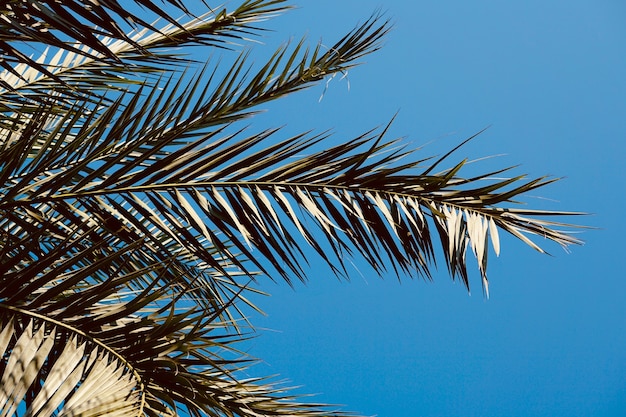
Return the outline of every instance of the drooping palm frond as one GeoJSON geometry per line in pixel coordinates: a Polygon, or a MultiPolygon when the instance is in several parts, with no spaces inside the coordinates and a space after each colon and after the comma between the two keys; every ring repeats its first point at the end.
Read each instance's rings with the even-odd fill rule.
{"type": "Polygon", "coordinates": [[[250,282],[260,275],[288,281],[307,278],[307,256],[314,252],[340,277],[350,278],[349,259],[363,259],[380,276],[388,271],[429,278],[438,253],[434,239],[440,240],[442,256],[453,278],[459,277],[469,289],[466,251],[473,250],[486,292],[488,242],[499,253],[499,231],[506,231],[539,251],[544,250],[528,236],[534,234],[564,246],[581,242],[570,233],[573,226],[552,221],[550,217],[575,214],[519,208],[517,198],[555,180],[544,178],[491,179],[509,170],[463,177],[465,161],[448,164],[452,153],[433,160],[386,138],[388,129],[373,130],[320,151],[328,135],[305,133],[285,138],[281,129],[254,130],[240,122],[256,114],[261,105],[303,89],[357,65],[360,58],[377,50],[390,25],[376,15],[330,46],[306,46],[305,40],[278,48],[261,67],[250,64],[250,50],[228,50],[260,30],[257,23],[289,8],[282,0],[247,0],[230,11],[221,7],[195,17],[177,0],[168,1],[187,17],[176,21],[161,7],[147,0],[135,0],[165,21],[164,26],[133,18],[116,0],[9,1],[0,7],[0,48],[6,56],[0,80],[0,344],[3,348],[0,405],[7,415],[18,409],[33,413],[102,414],[105,406],[119,415],[172,415],[245,416],[331,416],[322,405],[306,404],[263,378],[244,379],[251,359],[235,349],[248,325],[243,309],[257,308],[246,300],[250,282]],[[200,64],[172,48],[191,46],[237,55],[226,68],[214,58],[200,64]],[[120,381],[109,400],[84,387],[104,382],[120,381]],[[41,45],[50,48],[33,60],[23,50],[41,45]]]}

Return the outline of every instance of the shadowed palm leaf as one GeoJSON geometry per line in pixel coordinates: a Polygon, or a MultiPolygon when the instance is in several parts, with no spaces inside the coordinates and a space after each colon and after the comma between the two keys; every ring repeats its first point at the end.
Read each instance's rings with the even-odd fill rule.
{"type": "Polygon", "coordinates": [[[303,133],[287,138],[281,129],[255,130],[240,124],[258,111],[260,105],[308,87],[356,65],[361,57],[376,50],[389,25],[375,15],[329,47],[307,47],[304,40],[278,48],[260,68],[249,64],[250,51],[239,47],[261,30],[258,23],[289,8],[283,1],[245,1],[233,10],[221,9],[194,14],[177,1],[162,6],[143,0],[134,2],[152,12],[154,20],[136,19],[117,1],[49,1],[8,1],[0,10],[0,47],[6,56],[0,82],[0,303],[3,357],[0,403],[5,416],[24,410],[31,415],[103,415],[105,407],[113,415],[207,415],[211,416],[330,415],[322,405],[304,404],[266,379],[241,379],[251,360],[235,348],[250,326],[240,308],[249,303],[245,296],[257,276],[306,280],[306,256],[312,248],[337,276],[349,278],[348,260],[361,257],[380,275],[388,271],[431,278],[437,238],[452,278],[459,277],[469,289],[466,253],[470,248],[477,259],[484,290],[488,292],[487,261],[489,241],[498,255],[502,229],[540,251],[544,251],[528,237],[535,234],[564,246],[581,242],[566,231],[572,226],[548,219],[570,213],[524,209],[516,205],[517,197],[550,183],[554,179],[496,178],[509,168],[464,178],[465,160],[445,167],[452,152],[438,159],[423,158],[397,140],[386,139],[387,126],[325,148],[326,134],[303,133]],[[193,46],[235,54],[232,64],[197,63],[172,49],[193,46]],[[85,388],[118,380],[108,392],[85,388]],[[31,47],[42,52],[36,59],[22,52],[31,47]],[[172,21],[172,9],[185,16],[172,21]]]}

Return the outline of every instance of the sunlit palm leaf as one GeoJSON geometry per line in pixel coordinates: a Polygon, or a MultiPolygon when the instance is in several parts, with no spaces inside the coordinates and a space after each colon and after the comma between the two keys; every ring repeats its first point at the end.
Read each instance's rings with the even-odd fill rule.
{"type": "MultiPolygon", "coordinates": [[[[27,98],[32,102],[50,99],[52,90],[56,92],[56,103],[60,106],[65,106],[78,96],[88,97],[93,101],[116,89],[122,91],[134,84],[143,84],[148,76],[179,68],[182,64],[191,62],[179,53],[169,52],[168,48],[198,45],[223,48],[239,41],[245,42],[249,34],[260,31],[255,24],[290,8],[283,1],[268,0],[264,1],[248,1],[231,11],[221,8],[197,17],[189,16],[190,21],[179,23],[168,16],[172,13],[152,5],[151,10],[159,17],[171,21],[167,26],[156,28],[132,15],[115,1],[93,3],[91,10],[86,10],[83,4],[73,1],[60,5],[56,2],[38,1],[28,5],[21,2],[7,4],[0,24],[0,28],[12,34],[6,38],[19,43],[36,42],[46,47],[37,59],[26,56],[10,43],[0,41],[0,49],[4,49],[9,63],[15,60],[17,65],[11,66],[4,62],[6,69],[0,76],[0,108],[18,110],[16,104],[27,98]],[[100,31],[95,31],[85,24],[65,18],[80,10],[93,23],[106,21],[114,24],[100,26],[100,31]],[[129,35],[125,34],[107,13],[108,9],[137,29],[129,35]],[[64,33],[65,38],[55,36],[53,31],[47,30],[49,26],[64,33]]],[[[145,5],[152,2],[136,1],[145,5]]]]}
{"type": "Polygon", "coordinates": [[[27,318],[18,314],[3,314],[3,325],[0,335],[0,350],[8,355],[0,380],[0,416],[12,416],[19,408],[27,416],[56,414],[67,416],[89,415],[108,416],[142,415],[144,393],[141,382],[131,368],[118,358],[98,345],[84,341],[79,342],[80,335],[67,336],[65,330],[41,320],[27,318]]]}
{"type": "Polygon", "coordinates": [[[51,0],[24,2],[11,0],[0,6],[0,48],[6,55],[0,80],[0,285],[2,373],[1,407],[8,415],[21,408],[31,415],[126,415],[138,411],[150,416],[175,415],[181,410],[195,416],[330,416],[323,405],[304,404],[266,379],[243,379],[251,360],[234,346],[249,328],[244,310],[256,307],[246,300],[250,282],[260,274],[289,281],[307,278],[307,259],[314,252],[339,276],[349,278],[351,258],[362,257],[376,273],[432,277],[431,269],[440,254],[433,241],[439,238],[445,265],[469,287],[466,254],[469,248],[476,256],[486,292],[489,241],[497,255],[500,251],[500,231],[506,231],[537,250],[544,250],[528,236],[537,235],[565,246],[581,242],[570,234],[573,226],[545,219],[572,214],[519,208],[518,198],[555,180],[542,178],[527,180],[522,176],[494,180],[510,169],[464,177],[466,161],[450,163],[452,151],[434,161],[418,153],[374,130],[319,151],[329,135],[304,133],[285,138],[280,128],[256,131],[237,124],[260,110],[259,106],[353,68],[363,56],[376,50],[390,26],[375,15],[332,45],[307,47],[304,40],[280,47],[259,68],[249,63],[250,50],[238,50],[232,62],[222,67],[210,60],[199,65],[168,48],[200,45],[225,52],[258,31],[257,23],[288,8],[282,0],[245,1],[230,11],[220,7],[196,18],[179,1],[169,0],[171,7],[186,15],[180,21],[171,19],[167,8],[145,0],[134,1],[169,23],[152,23],[134,18],[114,0],[60,2],[51,0]],[[49,47],[36,59],[23,54],[24,45],[49,47]]]}
{"type": "MultiPolygon", "coordinates": [[[[277,414],[313,416],[320,415],[319,407],[286,401],[292,397],[280,395],[281,390],[264,381],[237,381],[236,376],[251,360],[231,347],[232,342],[244,339],[241,335],[233,336],[226,331],[236,323],[223,320],[225,312],[238,300],[243,287],[226,299],[199,300],[200,294],[190,297],[196,287],[204,290],[207,284],[190,275],[172,276],[172,268],[160,263],[138,265],[133,268],[127,267],[142,259],[143,247],[137,242],[90,263],[86,251],[72,256],[72,245],[50,251],[36,262],[48,265],[49,273],[37,272],[37,266],[6,274],[0,287],[0,310],[8,310],[8,316],[33,317],[53,324],[53,328],[65,329],[64,336],[49,337],[58,351],[68,344],[69,337],[73,335],[94,343],[124,360],[126,367],[130,366],[143,384],[146,396],[145,413],[149,415],[171,415],[176,407],[184,407],[195,413],[202,411],[214,417],[234,412],[238,415],[254,415],[273,408],[277,414]],[[200,305],[215,305],[216,309],[190,307],[190,300],[202,301],[200,305]],[[107,275],[99,278],[99,271],[108,271],[107,275]]],[[[102,414],[108,406],[115,406],[115,402],[96,402],[85,396],[94,389],[82,388],[67,407],[87,407],[94,410],[94,415],[102,414]]],[[[66,398],[69,387],[52,379],[44,384],[52,391],[42,394],[53,399],[66,398]]],[[[78,246],[92,231],[74,239],[70,244],[78,246]]],[[[85,379],[79,387],[86,387],[99,380],[85,379]]],[[[76,379],[78,370],[65,378],[76,379]]],[[[32,386],[33,396],[41,386],[32,386]]],[[[0,342],[11,340],[5,333],[0,342]]],[[[11,370],[15,365],[11,361],[6,366],[11,370]]],[[[35,337],[25,336],[25,341],[35,337]]]]}

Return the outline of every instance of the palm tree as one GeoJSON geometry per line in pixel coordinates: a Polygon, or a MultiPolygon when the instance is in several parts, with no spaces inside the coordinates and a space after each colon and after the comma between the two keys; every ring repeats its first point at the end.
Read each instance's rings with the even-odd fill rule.
{"type": "Polygon", "coordinates": [[[467,178],[460,175],[466,160],[444,166],[455,149],[441,158],[425,159],[386,136],[387,128],[371,130],[339,145],[327,145],[326,134],[303,133],[287,138],[280,129],[255,130],[247,124],[262,104],[309,87],[357,65],[361,57],[377,50],[390,25],[379,15],[372,16],[329,47],[307,46],[305,40],[279,47],[262,66],[249,65],[249,40],[262,31],[261,22],[290,8],[283,0],[246,0],[236,7],[205,8],[205,14],[194,13],[177,0],[164,2],[100,0],[6,0],[0,7],[0,66],[0,111],[0,416],[206,415],[211,416],[335,416],[323,405],[304,402],[267,378],[243,378],[253,360],[237,349],[237,342],[247,338],[252,328],[242,309],[256,308],[246,297],[260,278],[306,280],[305,251],[317,253],[339,277],[348,278],[347,259],[360,258],[376,273],[431,277],[436,238],[441,241],[441,255],[452,277],[469,287],[466,254],[469,247],[476,256],[485,294],[488,290],[487,257],[489,243],[499,253],[499,232],[506,231],[539,251],[544,251],[528,237],[535,234],[564,246],[581,242],[568,232],[572,226],[546,219],[575,213],[532,210],[515,206],[516,197],[555,181],[548,178],[490,179],[508,168],[467,178]],[[199,47],[210,60],[200,63],[180,51],[199,47]]]}

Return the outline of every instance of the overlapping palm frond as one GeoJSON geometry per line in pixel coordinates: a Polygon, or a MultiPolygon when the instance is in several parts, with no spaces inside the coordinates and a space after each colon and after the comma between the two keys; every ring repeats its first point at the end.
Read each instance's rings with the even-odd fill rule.
{"type": "MultiPolygon", "coordinates": [[[[87,9],[81,1],[58,2],[54,1],[10,2],[5,5],[0,18],[0,49],[6,54],[1,64],[5,69],[0,78],[0,109],[26,111],[24,104],[50,102],[53,96],[56,106],[65,107],[79,96],[95,101],[104,97],[110,98],[113,91],[123,91],[134,85],[143,84],[151,77],[157,77],[165,71],[175,71],[192,62],[189,58],[174,49],[198,45],[205,47],[230,48],[239,42],[245,43],[248,37],[261,30],[256,24],[290,8],[281,0],[246,1],[231,12],[222,7],[181,23],[169,17],[172,12],[161,9],[151,2],[137,0],[136,3],[155,12],[157,17],[169,20],[169,25],[157,28],[132,15],[115,1],[95,2],[87,9]],[[45,46],[37,60],[24,54],[25,44],[35,50],[45,46]],[[123,32],[113,17],[123,18],[126,24],[135,28],[129,35],[123,32]],[[86,22],[65,18],[80,9],[86,22]],[[71,39],[60,38],[62,33],[71,39]],[[94,30],[93,24],[98,24],[98,30],[94,30]],[[61,32],[57,37],[54,32],[61,32]]],[[[190,12],[177,2],[170,2],[179,6],[177,10],[184,11],[191,17],[190,12]]]]}
{"type": "MultiPolygon", "coordinates": [[[[93,230],[89,230],[42,254],[20,273],[5,273],[0,284],[0,320],[4,330],[0,338],[0,351],[7,352],[6,361],[1,368],[0,410],[11,416],[17,407],[37,415],[50,415],[53,411],[65,415],[176,415],[178,407],[194,415],[221,416],[225,415],[256,416],[272,410],[272,415],[322,416],[322,408],[313,404],[300,404],[273,383],[257,379],[241,380],[239,375],[252,360],[232,345],[246,337],[229,332],[235,323],[223,319],[224,311],[240,300],[237,293],[212,300],[213,308],[190,302],[189,293],[208,284],[199,276],[191,276],[192,269],[173,275],[172,265],[147,258],[141,241],[103,253],[104,244],[90,246],[80,241],[92,238],[93,230]]],[[[4,246],[12,248],[7,255],[12,255],[28,243],[23,240],[4,246]]],[[[3,256],[3,266],[15,257],[3,256]]]]}
{"type": "MultiPolygon", "coordinates": [[[[90,219],[91,225],[108,236],[115,235],[117,244],[126,244],[144,236],[152,251],[166,253],[162,258],[193,259],[228,277],[227,271],[207,248],[214,248],[240,271],[250,274],[240,256],[228,249],[239,241],[227,242],[213,235],[228,233],[228,230],[209,230],[196,218],[192,219],[195,227],[188,227],[179,221],[181,215],[168,213],[169,197],[178,187],[170,188],[166,194],[151,192],[150,187],[142,178],[149,177],[153,185],[159,183],[166,165],[187,167],[185,176],[206,177],[207,169],[192,162],[209,149],[217,149],[238,137],[237,133],[221,135],[230,124],[253,113],[255,106],[308,86],[326,74],[342,71],[354,65],[353,60],[376,48],[378,39],[387,31],[385,25],[375,27],[376,20],[371,20],[339,41],[328,51],[322,53],[319,46],[312,51],[305,51],[299,62],[295,61],[303,46],[300,42],[289,55],[286,48],[279,49],[265,66],[247,81],[244,55],[219,81],[213,82],[214,73],[207,78],[199,77],[185,87],[169,85],[130,93],[107,105],[94,106],[90,100],[75,103],[64,116],[48,111],[50,107],[44,104],[27,118],[16,115],[6,118],[6,128],[0,130],[0,157],[5,163],[0,166],[0,175],[5,185],[0,210],[36,205],[47,214],[45,219],[66,218],[90,219]],[[150,192],[137,194],[145,185],[150,192]],[[200,87],[208,83],[208,88],[196,94],[200,87]]],[[[231,152],[240,152],[267,137],[269,132],[248,139],[246,144],[235,146],[231,152]]],[[[261,270],[263,265],[256,258],[248,256],[261,270]]]]}
{"type": "Polygon", "coordinates": [[[168,3],[187,17],[174,21],[167,10],[147,0],[134,0],[165,22],[164,27],[130,15],[117,0],[29,1],[10,0],[0,7],[0,49],[5,55],[0,82],[0,321],[1,374],[0,407],[7,416],[26,409],[29,415],[104,415],[105,409],[113,415],[330,416],[323,405],[305,404],[268,380],[241,378],[252,359],[235,348],[249,326],[243,310],[254,307],[245,296],[259,275],[288,281],[307,279],[307,257],[315,253],[340,277],[349,278],[351,259],[362,259],[380,276],[391,270],[400,275],[431,277],[440,239],[442,256],[453,278],[459,277],[469,289],[468,248],[476,256],[486,292],[489,242],[499,254],[499,231],[506,231],[539,251],[544,250],[528,236],[536,235],[564,246],[581,242],[571,234],[572,226],[549,218],[574,214],[518,208],[516,198],[555,180],[546,178],[491,179],[509,169],[464,178],[464,160],[442,169],[453,153],[433,161],[387,137],[387,127],[326,147],[328,135],[308,132],[285,138],[282,129],[256,130],[240,124],[265,104],[356,66],[360,58],[377,50],[390,25],[375,15],[332,45],[307,47],[304,40],[278,48],[260,68],[249,63],[250,50],[229,51],[262,29],[257,23],[289,8],[282,0],[247,0],[231,11],[221,7],[195,18],[179,0],[168,3]],[[199,46],[211,51],[237,54],[226,69],[211,60],[201,64],[171,48],[199,46]],[[40,44],[47,48],[38,59],[27,56],[23,50],[40,44]],[[107,381],[116,383],[99,397],[89,386],[107,381]]]}
{"type": "Polygon", "coordinates": [[[27,416],[43,415],[120,416],[136,415],[143,410],[145,399],[141,381],[134,370],[128,367],[114,352],[108,351],[100,345],[79,339],[80,335],[67,333],[59,326],[18,314],[7,314],[3,311],[4,322],[0,334],[0,353],[8,354],[0,383],[0,408],[2,416],[10,416],[21,410],[20,415],[27,416]],[[29,401],[17,402],[30,396],[29,401]]]}
{"type": "MultiPolygon", "coordinates": [[[[176,284],[187,281],[179,278],[157,286],[155,280],[143,291],[119,291],[124,284],[142,274],[146,275],[163,272],[165,268],[154,265],[134,274],[110,273],[107,280],[101,283],[87,282],[89,277],[83,277],[82,291],[72,291],[74,275],[83,273],[78,271],[38,280],[39,289],[33,297],[23,297],[19,307],[11,306],[10,301],[0,303],[0,352],[6,352],[6,361],[1,368],[0,409],[4,415],[11,416],[19,409],[19,415],[107,415],[114,416],[147,415],[151,416],[176,415],[179,408],[195,415],[221,416],[226,415],[252,416],[263,415],[271,410],[272,415],[321,416],[321,406],[300,404],[274,384],[256,379],[242,380],[234,377],[249,365],[250,359],[232,347],[232,343],[242,340],[241,336],[234,337],[223,330],[231,325],[218,319],[221,313],[182,305],[178,302],[184,294],[176,284]]],[[[129,258],[132,249],[118,255],[122,258],[129,258]]],[[[7,299],[7,292],[3,292],[2,299],[7,299]]],[[[221,307],[226,308],[234,298],[221,307]]]]}

